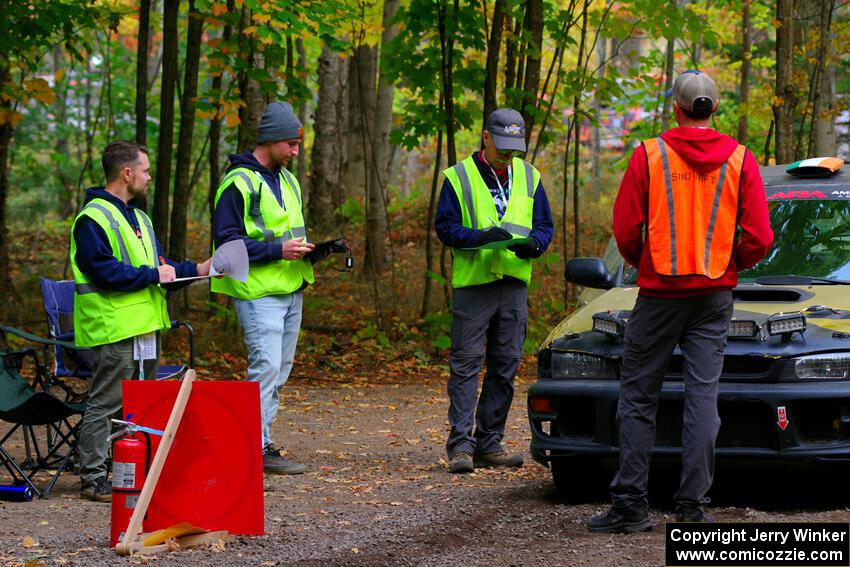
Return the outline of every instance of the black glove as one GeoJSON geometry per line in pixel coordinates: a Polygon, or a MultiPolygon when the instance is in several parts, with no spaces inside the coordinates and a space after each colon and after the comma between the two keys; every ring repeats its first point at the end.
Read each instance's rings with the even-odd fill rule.
{"type": "Polygon", "coordinates": [[[326,258],[332,253],[343,253],[348,252],[350,248],[347,242],[343,237],[335,240],[331,240],[316,244],[316,248],[312,251],[305,254],[304,258],[314,264],[326,258]]]}
{"type": "Polygon", "coordinates": [[[531,242],[513,245],[508,247],[508,249],[514,252],[519,259],[527,259],[536,258],[540,256],[539,246],[536,240],[532,238],[531,242]]]}
{"type": "Polygon", "coordinates": [[[489,243],[506,240],[510,240],[513,236],[507,231],[498,227],[493,227],[483,230],[477,230],[471,242],[471,247],[476,248],[489,243]]]}

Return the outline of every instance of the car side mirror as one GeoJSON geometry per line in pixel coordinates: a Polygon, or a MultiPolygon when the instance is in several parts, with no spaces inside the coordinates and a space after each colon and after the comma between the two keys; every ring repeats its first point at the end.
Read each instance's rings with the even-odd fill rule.
{"type": "Polygon", "coordinates": [[[597,258],[573,258],[567,262],[565,270],[565,280],[570,283],[586,287],[606,290],[614,287],[614,277],[609,271],[601,259],[597,258]]]}

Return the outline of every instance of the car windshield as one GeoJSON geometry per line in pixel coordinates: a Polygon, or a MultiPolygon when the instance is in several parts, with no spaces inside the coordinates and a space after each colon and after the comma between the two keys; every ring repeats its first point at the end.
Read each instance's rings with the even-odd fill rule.
{"type": "MultiPolygon", "coordinates": [[[[761,276],[784,276],[793,275],[817,278],[827,278],[850,280],[850,201],[840,200],[778,200],[769,202],[770,219],[774,234],[774,242],[768,255],[754,267],[739,274],[739,281],[750,282],[761,276]]],[[[634,285],[637,278],[637,270],[630,266],[623,275],[623,285],[634,285]]]]}
{"type": "Polygon", "coordinates": [[[740,273],[739,279],[745,283],[761,276],[793,275],[822,278],[850,279],[850,201],[832,200],[779,200],[769,202],[770,218],[774,234],[774,243],[768,255],[754,267],[740,273]]]}

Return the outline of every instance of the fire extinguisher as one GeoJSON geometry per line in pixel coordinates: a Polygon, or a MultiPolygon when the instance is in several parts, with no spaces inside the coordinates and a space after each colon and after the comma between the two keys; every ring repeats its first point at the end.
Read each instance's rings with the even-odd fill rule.
{"type": "Polygon", "coordinates": [[[114,547],[123,536],[140,496],[150,466],[151,454],[151,444],[150,435],[143,430],[144,440],[138,439],[135,427],[130,427],[115,436],[125,436],[114,442],[112,470],[113,477],[112,486],[110,547],[114,547]]]}

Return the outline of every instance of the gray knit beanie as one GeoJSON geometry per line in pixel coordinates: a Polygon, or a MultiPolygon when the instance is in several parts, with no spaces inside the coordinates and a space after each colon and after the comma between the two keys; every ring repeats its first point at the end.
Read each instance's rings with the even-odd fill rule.
{"type": "Polygon", "coordinates": [[[273,142],[303,138],[303,126],[295,114],[291,105],[287,102],[273,102],[268,105],[263,114],[259,128],[258,139],[258,143],[273,142]]]}

